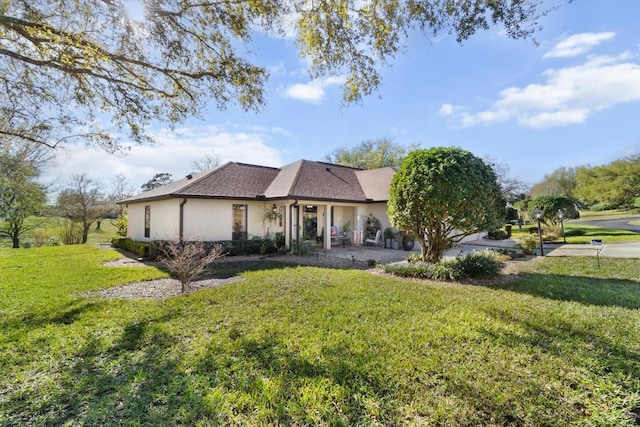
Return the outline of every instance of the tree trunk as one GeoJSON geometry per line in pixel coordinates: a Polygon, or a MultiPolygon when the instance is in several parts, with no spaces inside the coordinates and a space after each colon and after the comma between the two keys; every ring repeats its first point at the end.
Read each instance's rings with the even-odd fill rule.
{"type": "Polygon", "coordinates": [[[88,239],[88,235],[90,228],[91,223],[88,224],[83,224],[83,227],[82,244],[86,244],[86,243],[88,239]]]}
{"type": "Polygon", "coordinates": [[[13,242],[12,248],[19,248],[20,246],[20,242],[19,237],[13,237],[12,235],[12,244],[13,242]]]}

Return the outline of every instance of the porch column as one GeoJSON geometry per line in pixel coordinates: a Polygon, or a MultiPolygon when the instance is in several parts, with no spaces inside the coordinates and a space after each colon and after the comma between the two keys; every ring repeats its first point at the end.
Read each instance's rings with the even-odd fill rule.
{"type": "Polygon", "coordinates": [[[360,240],[359,242],[354,242],[354,244],[358,243],[360,244],[364,243],[365,219],[367,215],[366,209],[368,207],[358,205],[356,208],[356,225],[354,226],[354,230],[357,230],[360,240]]]}
{"type": "Polygon", "coordinates": [[[291,236],[292,213],[290,206],[292,205],[289,203],[284,204],[284,212],[285,220],[283,224],[283,230],[285,238],[285,247],[290,248],[291,236]]]}
{"type": "Polygon", "coordinates": [[[325,229],[324,238],[324,248],[327,249],[331,249],[331,215],[332,205],[327,204],[329,205],[326,205],[325,218],[324,231],[325,229]]]}

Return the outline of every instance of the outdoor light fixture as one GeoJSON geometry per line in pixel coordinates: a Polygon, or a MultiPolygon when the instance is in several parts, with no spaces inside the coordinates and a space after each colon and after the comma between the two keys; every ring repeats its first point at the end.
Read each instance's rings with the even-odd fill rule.
{"type": "Polygon", "coordinates": [[[565,243],[566,243],[565,230],[564,232],[563,220],[564,214],[562,210],[558,208],[557,215],[560,220],[562,233],[563,241],[565,243]]]}
{"type": "Polygon", "coordinates": [[[277,205],[274,203],[272,206],[272,212],[277,212],[277,205]]]}
{"type": "Polygon", "coordinates": [[[536,206],[534,210],[534,214],[537,220],[537,225],[540,243],[540,248],[541,256],[544,256],[543,241],[541,225],[541,221],[542,213],[539,207],[536,206]]]}

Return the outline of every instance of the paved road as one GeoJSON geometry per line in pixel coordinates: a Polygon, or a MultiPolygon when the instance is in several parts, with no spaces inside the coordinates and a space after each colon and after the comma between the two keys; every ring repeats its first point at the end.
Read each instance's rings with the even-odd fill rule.
{"type": "Polygon", "coordinates": [[[580,223],[584,224],[597,226],[602,227],[612,228],[632,231],[636,233],[640,233],[640,225],[633,225],[628,223],[631,221],[640,221],[640,216],[636,217],[621,219],[616,219],[596,220],[584,221],[580,220],[576,221],[571,221],[571,223],[580,223]]]}

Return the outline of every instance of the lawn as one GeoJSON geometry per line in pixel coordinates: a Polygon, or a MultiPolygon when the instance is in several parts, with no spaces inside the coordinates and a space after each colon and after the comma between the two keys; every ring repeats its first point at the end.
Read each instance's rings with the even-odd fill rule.
{"type": "MultiPolygon", "coordinates": [[[[583,231],[583,235],[577,236],[575,235],[566,235],[566,242],[570,244],[590,244],[592,239],[600,239],[608,243],[638,241],[640,241],[640,234],[630,231],[596,226],[574,222],[565,222],[564,227],[567,234],[570,234],[572,230],[579,229],[583,231]]],[[[532,235],[538,237],[537,233],[529,233],[528,228],[537,226],[534,224],[528,224],[522,228],[521,233],[516,226],[512,228],[512,238],[517,239],[526,236],[532,235]]],[[[558,235],[556,241],[562,243],[562,234],[558,231],[554,234],[558,235]]],[[[546,226],[542,228],[546,231],[546,226]]]]}
{"type": "Polygon", "coordinates": [[[118,253],[90,246],[16,249],[0,249],[0,425],[424,425],[550,425],[634,425],[640,410],[640,284],[637,273],[640,260],[606,260],[600,270],[576,258],[543,258],[522,265],[522,278],[514,283],[491,287],[401,280],[359,271],[283,266],[275,262],[260,262],[224,273],[241,274],[245,281],[161,301],[126,301],[84,297],[82,292],[165,275],[154,268],[117,268],[100,266],[103,261],[116,258],[118,253]]]}

